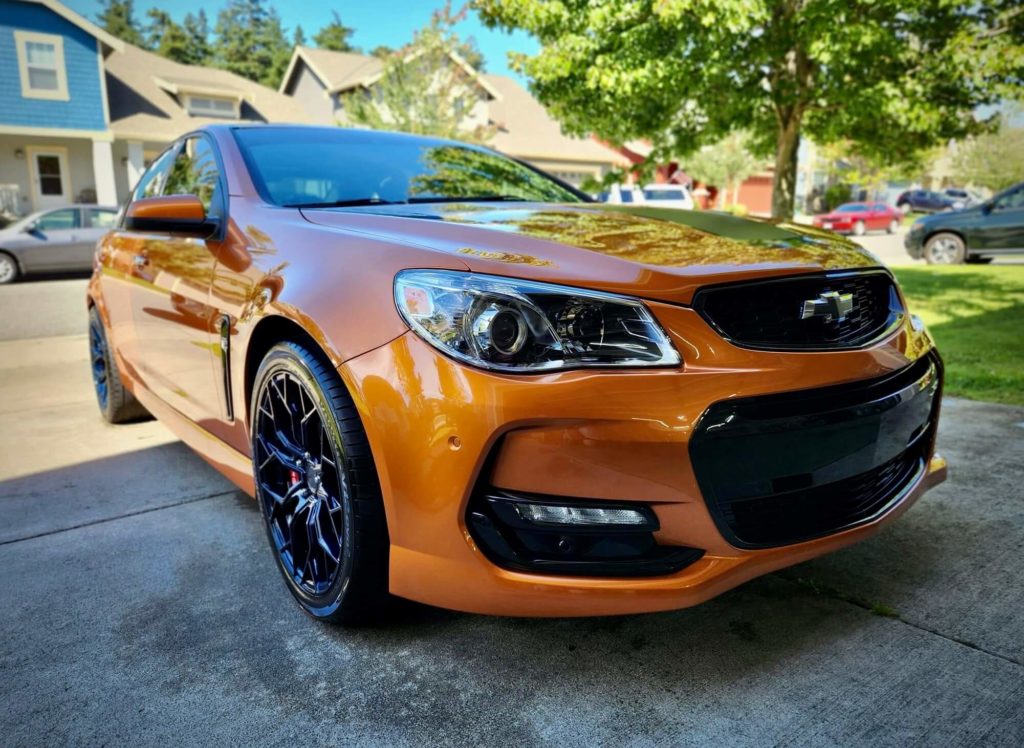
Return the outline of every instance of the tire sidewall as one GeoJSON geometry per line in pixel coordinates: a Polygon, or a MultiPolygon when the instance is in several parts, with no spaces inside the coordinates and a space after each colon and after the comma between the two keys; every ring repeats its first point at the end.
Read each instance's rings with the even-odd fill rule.
{"type": "Polygon", "coordinates": [[[344,446],[338,426],[339,417],[332,402],[324,395],[323,384],[304,357],[310,355],[306,350],[291,344],[278,344],[267,354],[257,373],[250,406],[249,420],[250,446],[253,462],[254,489],[266,536],[276,565],[290,592],[305,612],[316,618],[330,617],[342,606],[352,578],[354,542],[354,511],[350,478],[344,446]],[[301,381],[318,410],[328,434],[334,458],[337,462],[342,494],[339,499],[343,507],[342,559],[337,578],[329,589],[320,596],[313,596],[296,584],[283,565],[273,537],[257,475],[255,433],[258,409],[265,385],[274,375],[283,371],[291,374],[301,381]]]}

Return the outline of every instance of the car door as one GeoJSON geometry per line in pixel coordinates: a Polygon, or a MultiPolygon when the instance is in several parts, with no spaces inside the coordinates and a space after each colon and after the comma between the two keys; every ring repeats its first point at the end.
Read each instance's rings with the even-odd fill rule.
{"type": "MultiPolygon", "coordinates": [[[[104,239],[98,250],[97,257],[100,269],[99,281],[107,317],[110,343],[116,355],[131,370],[133,377],[141,379],[141,365],[134,322],[132,306],[135,300],[133,296],[138,270],[135,259],[142,255],[148,237],[124,229],[123,221],[118,223],[104,239]]],[[[159,196],[174,161],[177,146],[173,145],[163,152],[144,173],[133,190],[128,203],[148,197],[159,196]]]]}
{"type": "Polygon", "coordinates": [[[82,208],[82,240],[80,250],[74,258],[76,269],[89,270],[92,265],[92,261],[96,251],[96,246],[100,239],[116,225],[118,216],[117,210],[110,208],[82,208]]]}
{"type": "Polygon", "coordinates": [[[869,228],[876,230],[882,230],[887,229],[891,219],[888,208],[884,203],[875,203],[871,205],[870,221],[869,228]]]}
{"type": "Polygon", "coordinates": [[[974,248],[999,252],[1024,250],[1024,183],[995,197],[982,211],[983,215],[975,232],[976,240],[974,248]]]}
{"type": "MultiPolygon", "coordinates": [[[[221,398],[215,374],[219,367],[220,350],[216,311],[208,304],[216,260],[206,239],[155,233],[142,236],[133,260],[135,281],[131,290],[133,325],[137,341],[140,375],[148,389],[191,420],[200,422],[221,417],[221,398]]],[[[192,135],[185,138],[176,152],[160,195],[196,195],[209,216],[224,216],[226,194],[221,185],[221,171],[211,142],[206,135],[192,135]]]]}
{"type": "Polygon", "coordinates": [[[32,224],[25,229],[20,257],[27,272],[55,272],[74,268],[74,257],[84,240],[82,235],[81,212],[77,207],[66,207],[44,213],[32,224]]]}

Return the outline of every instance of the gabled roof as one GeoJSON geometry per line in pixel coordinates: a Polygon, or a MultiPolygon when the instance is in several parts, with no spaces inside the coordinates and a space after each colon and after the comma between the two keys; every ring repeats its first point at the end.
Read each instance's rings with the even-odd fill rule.
{"type": "Polygon", "coordinates": [[[345,90],[361,85],[367,80],[379,75],[383,69],[383,63],[379,58],[355,53],[341,52],[301,46],[296,46],[278,91],[284,93],[300,60],[317,76],[328,91],[345,90]]]}
{"type": "Polygon", "coordinates": [[[489,144],[499,151],[524,159],[542,159],[556,161],[568,161],[595,162],[622,165],[628,164],[627,159],[614,150],[601,144],[592,138],[573,138],[564,134],[558,121],[553,118],[526,88],[510,77],[484,73],[483,78],[501,94],[500,99],[490,102],[490,119],[498,130],[489,144]]]}
{"type": "MultiPolygon", "coordinates": [[[[297,46],[278,90],[284,94],[300,60],[319,78],[329,94],[348,91],[358,87],[368,87],[380,79],[384,69],[384,62],[379,58],[368,55],[297,46]]],[[[454,51],[449,53],[451,58],[493,98],[500,96],[486,81],[461,55],[454,51]]],[[[415,59],[414,54],[407,59],[415,59]]]]}
{"type": "Polygon", "coordinates": [[[89,34],[101,42],[104,48],[104,56],[113,51],[122,51],[125,45],[123,41],[115,37],[85,18],[55,0],[26,0],[43,6],[89,34]]]}
{"type": "Polygon", "coordinates": [[[117,138],[133,139],[154,142],[168,142],[202,124],[229,121],[212,117],[193,116],[185,109],[181,94],[191,94],[229,98],[241,103],[241,122],[280,122],[313,123],[295,100],[274,90],[225,70],[181,64],[125,43],[122,51],[111,54],[105,62],[111,128],[117,138]]]}

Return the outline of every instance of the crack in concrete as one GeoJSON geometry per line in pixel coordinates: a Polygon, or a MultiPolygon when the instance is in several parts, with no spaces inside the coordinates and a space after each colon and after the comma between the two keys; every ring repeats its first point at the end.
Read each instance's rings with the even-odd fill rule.
{"type": "MultiPolygon", "coordinates": [[[[872,605],[853,596],[834,593],[823,587],[822,591],[809,593],[842,602],[861,609],[880,617],[887,618],[903,624],[922,632],[930,634],[981,653],[1020,667],[1024,667],[1024,662],[1013,657],[989,650],[970,641],[953,636],[904,618],[902,614],[891,615],[879,613],[872,605]]],[[[804,590],[808,589],[797,580],[777,572],[770,575],[774,577],[785,581],[804,590]]]]}
{"type": "Polygon", "coordinates": [[[17,538],[0,541],[0,546],[22,542],[35,539],[120,520],[202,501],[233,495],[236,491],[221,491],[216,493],[187,498],[173,503],[152,507],[114,516],[89,521],[67,527],[50,530],[17,538]]]}

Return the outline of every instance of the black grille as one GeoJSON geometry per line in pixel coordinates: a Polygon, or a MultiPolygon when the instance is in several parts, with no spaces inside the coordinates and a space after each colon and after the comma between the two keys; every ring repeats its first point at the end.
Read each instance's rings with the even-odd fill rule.
{"type": "Polygon", "coordinates": [[[772,349],[830,349],[853,348],[867,344],[892,327],[901,318],[902,308],[894,284],[889,274],[883,271],[809,275],[705,288],[696,293],[693,306],[723,336],[741,346],[772,349]],[[802,319],[803,303],[831,291],[841,295],[852,294],[853,308],[843,319],[819,317],[802,319]]]}
{"type": "Polygon", "coordinates": [[[722,520],[731,528],[734,535],[750,546],[767,546],[817,537],[867,520],[883,512],[923,466],[921,449],[912,449],[876,468],[836,483],[764,497],[720,503],[719,508],[722,520]]]}
{"type": "Polygon", "coordinates": [[[713,405],[704,413],[689,443],[693,468],[709,511],[726,540],[741,548],[763,548],[799,542],[837,532],[867,522],[889,510],[923,467],[933,445],[941,384],[941,361],[932,353],[901,371],[880,379],[820,389],[724,401],[713,405]]]}

